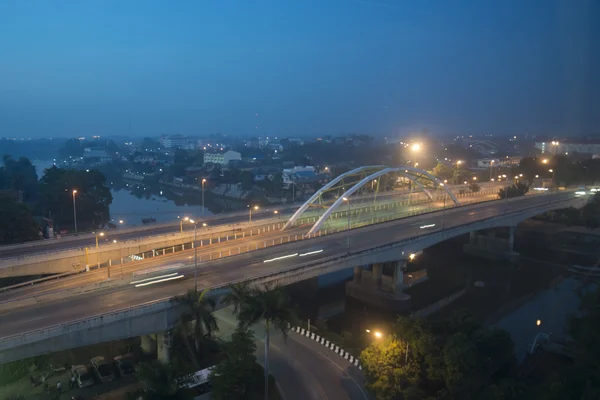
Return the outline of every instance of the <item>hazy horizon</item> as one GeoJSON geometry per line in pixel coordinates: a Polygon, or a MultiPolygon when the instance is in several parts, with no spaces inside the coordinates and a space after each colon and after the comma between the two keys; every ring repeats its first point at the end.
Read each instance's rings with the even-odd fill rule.
{"type": "Polygon", "coordinates": [[[485,2],[431,0],[398,4],[391,0],[346,0],[287,2],[274,1],[204,1],[156,2],[6,0],[0,3],[0,128],[0,137],[28,137],[127,136],[136,137],[182,134],[196,137],[219,133],[236,136],[310,136],[358,133],[387,136],[426,131],[437,136],[464,134],[517,134],[574,136],[599,134],[600,116],[600,0],[508,0],[492,4],[485,2]]]}

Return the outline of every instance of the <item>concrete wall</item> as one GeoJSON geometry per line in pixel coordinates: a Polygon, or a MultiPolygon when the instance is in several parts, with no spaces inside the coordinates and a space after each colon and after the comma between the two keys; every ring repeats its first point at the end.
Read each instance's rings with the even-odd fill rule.
{"type": "MultiPolygon", "coordinates": [[[[98,249],[95,248],[94,237],[90,240],[91,247],[87,249],[87,256],[86,249],[67,250],[60,252],[10,258],[0,260],[0,278],[19,276],[62,273],[78,271],[85,269],[86,264],[94,266],[105,263],[109,260],[117,260],[157,249],[179,246],[186,242],[190,247],[194,236],[193,231],[186,231],[182,233],[174,233],[112,243],[101,243],[98,249]]],[[[225,228],[210,230],[198,228],[196,243],[207,245],[218,240],[224,241],[242,237],[244,235],[254,235],[279,229],[284,225],[282,221],[251,226],[247,223],[229,226],[225,228]]]]}

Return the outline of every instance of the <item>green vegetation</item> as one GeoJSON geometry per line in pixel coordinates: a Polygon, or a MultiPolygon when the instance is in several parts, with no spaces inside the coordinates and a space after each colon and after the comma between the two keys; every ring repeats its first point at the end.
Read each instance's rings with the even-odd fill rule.
{"type": "Polygon", "coordinates": [[[497,329],[484,328],[474,321],[468,312],[460,310],[442,320],[424,320],[402,317],[379,339],[373,337],[373,341],[362,353],[360,358],[367,381],[367,387],[377,399],[425,399],[456,400],[466,399],[481,400],[589,400],[600,398],[600,299],[600,289],[583,293],[580,313],[570,321],[570,334],[573,339],[566,351],[574,355],[572,364],[565,357],[560,365],[542,377],[531,378],[520,374],[517,368],[512,341],[507,332],[497,329]]]}
{"type": "Polygon", "coordinates": [[[96,170],[85,171],[53,167],[46,170],[40,181],[40,206],[43,215],[54,219],[56,227],[73,226],[73,190],[77,190],[76,197],[77,219],[78,227],[82,230],[87,229],[96,229],[103,226],[110,220],[109,207],[112,201],[112,195],[106,184],[106,179],[104,175],[96,170]]]}
{"type": "Polygon", "coordinates": [[[39,226],[32,217],[30,208],[25,204],[19,203],[9,195],[4,193],[0,193],[0,243],[5,244],[19,243],[39,239],[41,235],[39,226]]]}
{"type": "Polygon", "coordinates": [[[514,184],[505,188],[503,188],[498,191],[498,195],[499,199],[514,198],[512,197],[524,196],[529,190],[529,184],[518,182],[514,184]]]}
{"type": "Polygon", "coordinates": [[[265,392],[265,397],[268,397],[269,379],[269,355],[270,337],[271,329],[274,329],[282,333],[285,339],[290,326],[296,322],[296,315],[291,305],[289,297],[286,291],[281,287],[258,289],[250,287],[246,285],[235,285],[231,287],[231,293],[226,297],[225,302],[234,306],[234,311],[237,316],[240,328],[246,329],[255,324],[261,322],[265,324],[265,360],[264,364],[265,392]]]}
{"type": "Polygon", "coordinates": [[[515,366],[513,343],[505,331],[483,328],[476,323],[467,312],[461,311],[446,320],[436,322],[400,317],[390,333],[381,339],[374,339],[373,343],[363,351],[360,358],[367,378],[367,386],[377,399],[418,399],[433,398],[456,399],[471,398],[492,382],[502,377],[515,366]]]}
{"type": "Polygon", "coordinates": [[[172,301],[183,306],[184,310],[179,320],[175,330],[183,340],[194,364],[196,368],[200,368],[200,360],[208,358],[217,350],[217,345],[212,333],[219,331],[216,319],[213,314],[215,307],[215,300],[207,296],[209,291],[196,292],[195,290],[189,290],[186,294],[175,297],[172,301]],[[190,346],[189,339],[190,335],[194,340],[194,347],[190,346]]]}

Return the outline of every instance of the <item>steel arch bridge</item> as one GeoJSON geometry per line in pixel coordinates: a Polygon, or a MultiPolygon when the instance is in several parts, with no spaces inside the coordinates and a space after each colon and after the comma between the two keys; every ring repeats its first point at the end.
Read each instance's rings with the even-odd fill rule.
{"type": "Polygon", "coordinates": [[[443,189],[456,206],[460,204],[453,192],[436,177],[421,169],[405,166],[394,168],[381,165],[359,167],[342,174],[331,181],[316,192],[295,212],[282,229],[284,230],[296,223],[310,207],[324,208],[325,210],[308,232],[312,234],[318,231],[329,217],[349,198],[370,183],[376,183],[377,188],[375,191],[374,200],[379,192],[380,177],[395,174],[407,179],[412,184],[420,188],[430,201],[435,201],[430,189],[443,189]],[[337,191],[333,204],[327,201],[326,194],[337,191]]]}

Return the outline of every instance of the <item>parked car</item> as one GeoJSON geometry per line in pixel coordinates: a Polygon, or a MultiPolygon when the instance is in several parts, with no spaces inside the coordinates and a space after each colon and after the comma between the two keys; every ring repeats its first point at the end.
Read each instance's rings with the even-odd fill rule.
{"type": "Polygon", "coordinates": [[[113,361],[118,372],[120,377],[125,377],[134,375],[135,371],[134,358],[132,354],[124,354],[126,355],[121,355],[114,357],[113,361]]]}
{"type": "Polygon", "coordinates": [[[92,375],[89,370],[85,365],[73,365],[71,368],[71,374],[75,379],[77,386],[81,388],[91,386],[95,383],[92,375]]]}
{"type": "Polygon", "coordinates": [[[114,380],[115,376],[111,367],[106,361],[104,357],[98,356],[91,359],[90,361],[94,370],[96,375],[100,382],[109,382],[114,380]]]}

